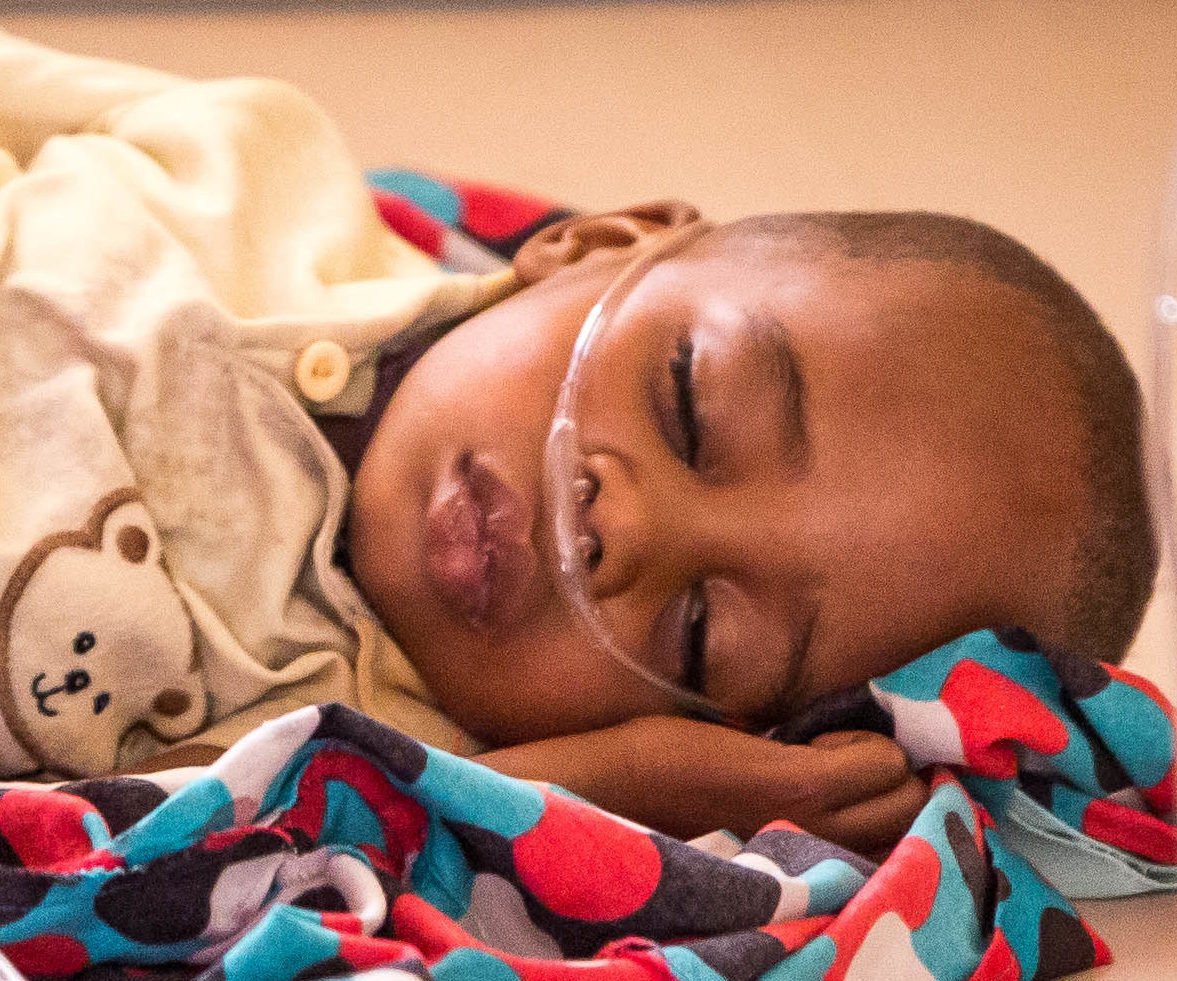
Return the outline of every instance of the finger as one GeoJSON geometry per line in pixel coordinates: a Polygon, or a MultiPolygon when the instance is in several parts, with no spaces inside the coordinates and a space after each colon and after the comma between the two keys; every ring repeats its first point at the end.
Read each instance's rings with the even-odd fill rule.
{"type": "Polygon", "coordinates": [[[829,756],[826,773],[836,778],[835,785],[828,788],[827,795],[831,808],[843,809],[857,803],[875,799],[901,786],[911,776],[905,752],[893,740],[872,732],[847,732],[829,735],[820,747],[814,742],[814,747],[829,756]]]}
{"type": "MultiPolygon", "coordinates": [[[[678,719],[674,726],[659,720],[651,729],[659,738],[640,755],[645,761],[646,796],[658,798],[661,817],[649,814],[642,822],[668,829],[665,813],[689,814],[692,822],[724,827],[747,835],[773,819],[784,818],[818,834],[832,815],[856,803],[881,797],[902,783],[908,776],[905,755],[894,742],[874,733],[840,734],[824,741],[835,749],[783,744],[712,725],[678,719]]],[[[688,830],[680,821],[671,833],[681,836],[688,830]]]]}
{"type": "Polygon", "coordinates": [[[830,816],[827,826],[832,840],[844,846],[866,854],[892,847],[909,831],[913,823],[928,802],[930,790],[926,782],[911,774],[903,783],[880,797],[857,803],[830,816]]]}
{"type": "Polygon", "coordinates": [[[861,742],[877,734],[862,730],[837,730],[817,735],[808,744],[814,748],[825,749],[838,749],[856,743],[861,742]]]}

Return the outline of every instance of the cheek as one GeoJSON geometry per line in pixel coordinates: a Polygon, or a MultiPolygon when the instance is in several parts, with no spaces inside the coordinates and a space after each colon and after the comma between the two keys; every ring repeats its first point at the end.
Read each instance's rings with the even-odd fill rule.
{"type": "Polygon", "coordinates": [[[570,618],[572,614],[556,613],[508,637],[489,642],[465,633],[446,638],[427,630],[421,640],[432,648],[427,664],[417,664],[444,711],[457,723],[491,746],[509,745],[600,728],[642,715],[666,713],[674,709],[669,700],[596,648],[570,618]]]}

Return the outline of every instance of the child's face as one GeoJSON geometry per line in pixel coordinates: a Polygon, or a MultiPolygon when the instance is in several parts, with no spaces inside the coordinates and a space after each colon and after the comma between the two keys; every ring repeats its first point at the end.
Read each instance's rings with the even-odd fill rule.
{"type": "MultiPolygon", "coordinates": [[[[591,469],[601,482],[588,516],[604,547],[591,586],[613,633],[655,673],[679,682],[700,668],[704,695],[748,718],[773,719],[817,695],[884,673],[960,634],[985,626],[1017,624],[1048,638],[1059,631],[1077,528],[1088,506],[1081,484],[1074,397],[1031,322],[1034,308],[1015,291],[950,264],[811,261],[787,243],[752,240],[718,229],[653,268],[632,292],[592,363],[581,421],[591,469]],[[685,430],[680,343],[694,346],[689,389],[697,422],[697,450],[685,430]],[[705,607],[705,638],[690,627],[705,607]]],[[[600,249],[465,323],[432,347],[410,372],[390,403],[357,477],[351,520],[353,568],[363,590],[449,715],[485,742],[503,744],[594,728],[639,715],[674,711],[674,701],[604,655],[557,593],[551,525],[542,501],[544,443],[573,344],[588,311],[636,252],[632,249],[600,249]],[[474,528],[488,498],[509,515],[502,535],[474,528]],[[470,550],[491,554],[486,569],[462,565],[470,550]]]]}

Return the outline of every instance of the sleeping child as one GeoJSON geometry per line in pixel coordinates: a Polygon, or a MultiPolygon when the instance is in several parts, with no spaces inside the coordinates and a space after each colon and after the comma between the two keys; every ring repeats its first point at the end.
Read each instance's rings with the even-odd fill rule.
{"type": "Polygon", "coordinates": [[[1125,655],[1151,593],[1157,558],[1144,487],[1139,389],[1118,345],[1079,294],[1023,245],[968,219],[921,213],[782,214],[711,226],[686,204],[665,202],[563,220],[533,234],[505,272],[447,273],[382,225],[338,134],[307,98],[272,80],[191,82],[147,70],[70,56],[0,36],[0,776],[86,775],[208,762],[255,725],[300,705],[341,700],[416,737],[514,775],[559,783],[613,811],[684,837],[720,826],[745,834],[778,817],[855,848],[878,849],[901,835],[927,796],[895,742],[873,732],[842,732],[791,746],[756,736],[821,698],[856,686],[973,629],[1016,629],[1042,645],[1117,663],[1125,655]],[[604,296],[610,321],[582,389],[576,495],[578,556],[584,589],[628,657],[611,657],[564,592],[544,476],[548,432],[578,335],[604,296]]]}

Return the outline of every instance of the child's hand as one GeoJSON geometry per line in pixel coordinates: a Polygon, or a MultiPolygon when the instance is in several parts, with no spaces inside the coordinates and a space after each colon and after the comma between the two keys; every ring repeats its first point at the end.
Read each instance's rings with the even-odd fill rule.
{"type": "Polygon", "coordinates": [[[689,838],[724,827],[746,839],[773,819],[787,819],[824,838],[868,855],[888,849],[903,835],[928,799],[928,787],[910,771],[902,751],[892,740],[870,732],[841,732],[821,736],[808,745],[785,745],[715,725],[672,717],[649,717],[607,729],[499,750],[477,759],[504,773],[561,784],[604,808],[680,838],[689,838]]]}

